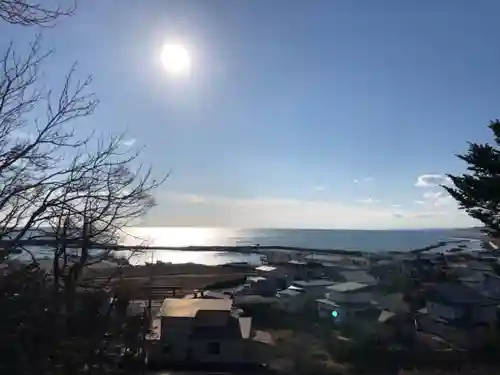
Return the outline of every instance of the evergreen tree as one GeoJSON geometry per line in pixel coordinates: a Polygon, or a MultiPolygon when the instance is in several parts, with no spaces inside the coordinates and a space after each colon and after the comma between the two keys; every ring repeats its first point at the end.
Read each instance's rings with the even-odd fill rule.
{"type": "Polygon", "coordinates": [[[457,156],[468,164],[467,173],[460,175],[448,175],[452,180],[454,187],[443,186],[448,192],[470,216],[482,222],[485,226],[484,231],[495,237],[500,237],[500,119],[490,122],[489,127],[494,133],[495,145],[483,144],[469,143],[469,148],[467,153],[457,156]]]}

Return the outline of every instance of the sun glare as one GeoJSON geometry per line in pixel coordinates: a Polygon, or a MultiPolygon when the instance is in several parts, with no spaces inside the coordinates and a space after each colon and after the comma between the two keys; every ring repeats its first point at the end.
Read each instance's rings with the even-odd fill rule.
{"type": "Polygon", "coordinates": [[[191,59],[190,55],[188,51],[183,45],[179,44],[165,44],[162,48],[160,57],[162,64],[168,73],[175,76],[186,75],[190,73],[191,67],[191,59]]]}

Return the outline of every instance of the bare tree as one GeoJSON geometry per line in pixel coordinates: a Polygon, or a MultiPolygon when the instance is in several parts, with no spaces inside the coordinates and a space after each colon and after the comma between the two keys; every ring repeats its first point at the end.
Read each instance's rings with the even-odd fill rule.
{"type": "MultiPolygon", "coordinates": [[[[41,69],[53,53],[41,50],[40,37],[30,45],[28,53],[19,54],[13,44],[8,47],[0,58],[0,243],[9,252],[18,249],[27,238],[50,240],[49,248],[53,256],[52,271],[49,277],[40,272],[17,275],[7,284],[3,276],[0,285],[10,286],[2,301],[7,324],[0,329],[1,340],[15,337],[19,340],[11,345],[20,345],[19,350],[5,362],[35,371],[48,368],[53,373],[58,373],[57,366],[62,365],[68,374],[83,365],[96,362],[95,347],[109,331],[108,317],[94,311],[91,321],[100,323],[85,325],[80,308],[82,277],[85,267],[103,259],[110,251],[95,251],[96,245],[116,244],[125,228],[147,212],[155,204],[151,193],[165,178],[154,179],[150,170],[138,163],[139,152],[132,152],[123,145],[123,136],[107,138],[87,132],[76,126],[95,111],[98,101],[89,89],[91,77],[79,81],[76,77],[76,65],[71,68],[59,90],[48,89],[41,83],[41,69]],[[21,357],[23,339],[36,343],[40,337],[51,342],[38,359],[43,362],[32,365],[21,357]],[[43,322],[34,337],[32,328],[26,329],[31,318],[35,322],[43,322]]],[[[0,18],[14,24],[49,26],[58,16],[68,14],[58,8],[54,11],[22,1],[0,1],[0,18]]],[[[95,294],[100,303],[106,300],[95,294]]],[[[121,334],[118,328],[115,338],[121,334]]]]}
{"type": "Polygon", "coordinates": [[[26,0],[0,0],[0,18],[9,23],[26,26],[30,26],[34,25],[41,26],[53,26],[55,21],[60,17],[72,15],[76,8],[76,4],[66,1],[67,5],[63,5],[53,2],[55,1],[44,0],[37,2],[26,0]]]}

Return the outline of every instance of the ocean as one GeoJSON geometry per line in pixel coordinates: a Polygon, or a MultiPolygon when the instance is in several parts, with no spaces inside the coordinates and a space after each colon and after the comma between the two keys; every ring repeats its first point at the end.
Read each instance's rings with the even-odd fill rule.
{"type": "MultiPolygon", "coordinates": [[[[199,246],[234,246],[238,245],[285,246],[292,246],[325,250],[332,249],[357,250],[369,252],[377,252],[393,250],[398,251],[407,251],[432,245],[442,241],[450,240],[465,239],[468,250],[481,250],[481,233],[475,229],[442,229],[420,230],[326,230],[304,229],[245,229],[186,227],[134,227],[127,230],[130,235],[123,239],[123,244],[128,245],[146,244],[152,246],[169,246],[176,247],[199,246]]],[[[130,260],[134,263],[143,263],[147,261],[158,261],[176,263],[186,263],[217,264],[246,261],[257,264],[261,257],[257,255],[237,254],[220,251],[215,252],[175,251],[168,250],[142,254],[130,260]]],[[[455,245],[450,245],[438,249],[438,251],[447,250],[455,245]]]]}

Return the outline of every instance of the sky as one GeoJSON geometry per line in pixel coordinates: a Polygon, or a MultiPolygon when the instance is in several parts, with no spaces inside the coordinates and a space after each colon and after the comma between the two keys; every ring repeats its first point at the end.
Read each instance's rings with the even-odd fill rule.
{"type": "MultiPolygon", "coordinates": [[[[467,151],[467,141],[482,142],[491,141],[487,123],[498,116],[500,77],[500,35],[497,27],[500,4],[499,0],[427,0],[411,1],[389,0],[272,0],[173,0],[121,1],[81,0],[76,16],[61,20],[55,28],[42,29],[43,45],[57,52],[43,68],[46,86],[57,91],[63,74],[78,60],[78,75],[92,74],[92,88],[102,102],[93,116],[83,120],[85,128],[108,133],[128,132],[123,145],[133,150],[144,147],[140,161],[152,166],[156,175],[172,174],[155,193],[157,205],[144,220],[143,224],[247,227],[342,228],[371,229],[453,227],[476,225],[438,185],[449,183],[443,175],[463,172],[466,166],[453,155],[467,151]],[[183,44],[191,56],[191,75],[182,77],[169,75],[160,62],[160,50],[165,43],[183,44]]],[[[26,44],[40,30],[1,25],[2,43],[9,37],[18,45],[26,44]]]]}

